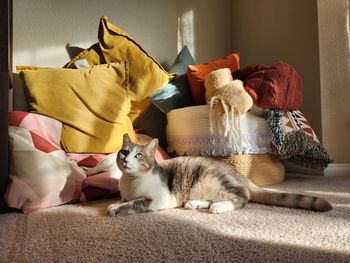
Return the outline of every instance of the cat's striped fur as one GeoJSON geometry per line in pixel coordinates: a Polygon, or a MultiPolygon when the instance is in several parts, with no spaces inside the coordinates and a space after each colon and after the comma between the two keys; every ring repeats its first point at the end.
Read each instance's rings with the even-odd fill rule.
{"type": "Polygon", "coordinates": [[[275,192],[263,189],[257,186],[247,178],[234,171],[230,165],[217,160],[201,157],[177,157],[157,163],[153,158],[159,142],[155,139],[144,146],[132,143],[128,135],[124,135],[124,142],[122,150],[118,154],[117,163],[123,174],[120,180],[119,187],[123,201],[109,206],[109,212],[111,216],[124,215],[143,212],[149,212],[178,207],[183,207],[192,209],[201,208],[208,208],[211,213],[220,213],[241,208],[248,202],[254,202],[263,204],[305,209],[317,211],[327,211],[333,208],[331,204],[321,198],[296,194],[275,192]]]}

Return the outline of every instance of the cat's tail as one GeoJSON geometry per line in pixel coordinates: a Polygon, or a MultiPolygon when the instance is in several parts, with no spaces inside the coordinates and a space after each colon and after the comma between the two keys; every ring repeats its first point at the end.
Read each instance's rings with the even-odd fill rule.
{"type": "Polygon", "coordinates": [[[276,192],[268,190],[261,188],[253,183],[249,181],[249,188],[251,196],[249,201],[251,202],[260,203],[268,205],[283,206],[293,208],[305,209],[309,210],[322,212],[331,210],[332,206],[329,202],[321,198],[306,195],[294,194],[290,193],[276,192]]]}

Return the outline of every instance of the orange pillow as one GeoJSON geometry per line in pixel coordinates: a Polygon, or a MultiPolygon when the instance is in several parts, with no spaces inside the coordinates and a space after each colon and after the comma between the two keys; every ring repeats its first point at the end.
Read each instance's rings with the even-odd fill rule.
{"type": "Polygon", "coordinates": [[[232,53],[226,57],[213,60],[203,64],[189,65],[187,72],[191,92],[194,104],[197,105],[202,105],[206,104],[205,96],[205,92],[204,81],[207,75],[213,71],[217,69],[224,68],[230,68],[232,72],[240,68],[239,57],[239,53],[232,53]]]}

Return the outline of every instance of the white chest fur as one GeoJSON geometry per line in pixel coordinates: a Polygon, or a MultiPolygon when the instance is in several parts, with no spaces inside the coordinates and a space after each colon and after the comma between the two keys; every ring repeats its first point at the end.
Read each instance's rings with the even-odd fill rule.
{"type": "Polygon", "coordinates": [[[177,206],[176,198],[172,195],[167,187],[161,180],[159,176],[152,174],[147,174],[137,177],[127,176],[123,175],[120,180],[119,184],[119,188],[121,192],[122,198],[129,201],[140,198],[144,198],[151,199],[152,203],[150,208],[156,210],[163,209],[172,208],[177,206]]]}

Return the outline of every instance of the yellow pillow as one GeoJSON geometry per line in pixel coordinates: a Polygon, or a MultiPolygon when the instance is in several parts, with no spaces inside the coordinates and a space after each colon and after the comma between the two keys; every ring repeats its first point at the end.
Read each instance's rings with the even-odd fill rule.
{"type": "Polygon", "coordinates": [[[148,97],[169,83],[168,82],[174,78],[174,75],[170,74],[164,70],[162,66],[153,58],[134,40],[125,32],[116,26],[108,22],[107,16],[103,16],[100,20],[98,37],[99,43],[92,46],[88,49],[83,51],[70,61],[65,67],[72,68],[76,68],[75,62],[82,59],[86,59],[89,64],[106,63],[121,61],[127,61],[129,66],[131,109],[129,116],[133,121],[143,113],[148,107],[150,103],[148,97]]]}
{"type": "Polygon", "coordinates": [[[136,138],[131,121],[128,116],[130,109],[130,94],[128,68],[128,64],[124,62],[119,62],[94,66],[82,69],[46,68],[39,69],[34,67],[18,67],[19,72],[25,83],[30,109],[31,111],[45,115],[61,121],[63,124],[61,139],[61,144],[65,151],[70,152],[110,153],[118,151],[121,147],[123,134],[128,133],[135,142],[136,138]]]}

